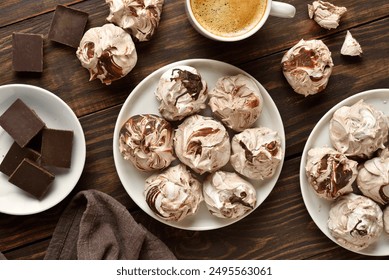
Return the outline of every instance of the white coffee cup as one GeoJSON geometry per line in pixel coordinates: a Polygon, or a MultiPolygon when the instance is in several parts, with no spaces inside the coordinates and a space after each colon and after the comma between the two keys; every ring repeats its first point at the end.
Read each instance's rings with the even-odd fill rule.
{"type": "Polygon", "coordinates": [[[273,16],[285,18],[293,18],[295,14],[296,10],[293,5],[281,2],[269,0],[264,0],[266,3],[266,7],[260,20],[250,29],[245,33],[232,36],[224,36],[213,33],[200,24],[196,18],[191,6],[191,0],[185,0],[185,6],[187,15],[189,20],[192,25],[199,33],[208,38],[219,41],[231,42],[236,41],[242,40],[251,36],[257,32],[264,24],[270,15],[273,16]]]}

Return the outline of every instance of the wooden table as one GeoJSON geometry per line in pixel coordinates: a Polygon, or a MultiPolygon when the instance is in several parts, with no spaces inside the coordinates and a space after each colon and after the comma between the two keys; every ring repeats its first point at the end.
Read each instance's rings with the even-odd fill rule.
{"type": "Polygon", "coordinates": [[[359,254],[355,254],[336,245],[320,231],[308,214],[301,195],[299,180],[299,166],[304,145],[312,129],[321,117],[333,106],[344,99],[361,91],[378,88],[389,88],[389,2],[382,0],[356,1],[348,0],[332,0],[333,4],[349,8],[338,28],[330,31],[320,27],[307,16],[307,4],[312,1],[294,0],[284,0],[297,8],[295,19],[283,19],[271,17],[257,34],[246,40],[234,43],[214,42],[199,35],[190,25],[185,14],[184,0],[165,0],[162,17],[158,31],[150,42],[136,43],[139,61],[131,74],[107,87],[98,81],[88,82],[88,73],[79,63],[74,49],[48,41],[47,35],[56,4],[63,4],[90,13],[87,28],[103,26],[110,11],[104,0],[72,0],[38,1],[7,0],[0,3],[0,84],[22,83],[40,86],[54,93],[66,102],[76,113],[85,131],[87,155],[84,171],[73,192],[57,206],[38,214],[27,216],[15,216],[0,214],[0,249],[8,259],[42,259],[60,215],[73,196],[81,190],[96,189],[109,194],[127,207],[135,219],[166,243],[178,259],[372,259],[359,254]],[[221,229],[201,232],[181,230],[160,223],[143,212],[131,199],[124,189],[115,170],[112,148],[112,141],[115,122],[122,105],[134,87],[153,71],[167,64],[180,60],[192,58],[207,58],[223,61],[239,67],[254,76],[268,91],[278,107],[284,123],[286,136],[286,157],[279,181],[265,202],[246,218],[230,226],[221,229]],[[280,65],[283,53],[302,39],[322,39],[331,51],[335,66],[327,88],[323,93],[306,98],[293,92],[283,76],[280,65]],[[11,36],[13,32],[24,32],[44,34],[44,72],[40,75],[16,73],[12,71],[12,45],[11,36]],[[349,29],[362,46],[364,53],[361,58],[345,57],[339,54],[347,30],[349,29]]]}

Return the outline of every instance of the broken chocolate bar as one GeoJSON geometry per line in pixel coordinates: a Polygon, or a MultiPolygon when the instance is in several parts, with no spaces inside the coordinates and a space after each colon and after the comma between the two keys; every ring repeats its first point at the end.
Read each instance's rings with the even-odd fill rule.
{"type": "Polygon", "coordinates": [[[88,14],[84,12],[67,7],[66,6],[58,5],[56,8],[50,28],[49,32],[48,37],[51,40],[74,48],[78,47],[84,32],[87,22],[88,18],[88,14]]]}
{"type": "Polygon", "coordinates": [[[13,184],[37,198],[40,199],[46,194],[55,176],[45,169],[41,167],[36,163],[28,159],[24,159],[17,168],[11,175],[8,181],[13,184]]]}
{"type": "Polygon", "coordinates": [[[27,158],[33,161],[37,161],[39,159],[40,155],[40,154],[33,150],[25,147],[25,148],[20,147],[15,141],[7,153],[0,165],[0,171],[8,176],[10,176],[15,170],[23,160],[25,158],[27,158]]]}
{"type": "Polygon", "coordinates": [[[13,69],[14,71],[23,72],[43,72],[43,39],[42,35],[38,34],[20,33],[13,33],[12,37],[13,69]]]}
{"type": "Polygon", "coordinates": [[[42,132],[41,158],[42,165],[47,166],[52,166],[66,168],[70,168],[71,164],[71,160],[73,141],[73,131],[61,130],[51,129],[45,128],[42,132]]]}
{"type": "Polygon", "coordinates": [[[0,116],[0,124],[7,133],[17,142],[19,146],[24,147],[32,138],[38,134],[41,129],[45,126],[45,123],[37,116],[35,112],[28,107],[24,102],[18,99],[0,116]]]}

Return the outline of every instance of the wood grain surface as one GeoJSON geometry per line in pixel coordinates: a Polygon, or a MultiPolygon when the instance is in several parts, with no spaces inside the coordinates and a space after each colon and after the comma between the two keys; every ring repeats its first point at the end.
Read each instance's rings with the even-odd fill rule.
{"type": "Polygon", "coordinates": [[[190,25],[185,14],[184,0],[165,0],[162,18],[157,32],[150,42],[136,43],[138,63],[128,75],[107,87],[97,80],[89,82],[88,71],[81,66],[74,49],[49,41],[47,36],[56,4],[65,4],[90,14],[87,29],[104,25],[110,10],[104,0],[64,1],[31,1],[13,0],[0,2],[0,84],[23,83],[39,86],[51,91],[65,101],[78,116],[85,133],[87,153],[86,164],[79,182],[71,194],[64,200],[53,208],[38,214],[26,216],[15,216],[0,214],[0,249],[8,259],[43,259],[53,231],[62,212],[73,196],[81,190],[96,189],[109,194],[127,207],[136,220],[160,238],[179,259],[381,259],[389,257],[369,257],[351,252],[340,247],[327,238],[317,227],[309,215],[302,199],[299,182],[299,170],[301,155],[306,141],[314,126],[327,111],[342,100],[359,92],[372,89],[389,87],[389,2],[380,0],[361,1],[343,0],[332,0],[333,5],[346,6],[348,10],[337,29],[325,30],[308,18],[307,5],[313,1],[284,0],[297,8],[295,19],[285,19],[270,17],[262,29],[249,39],[233,43],[214,42],[201,36],[190,25]],[[190,58],[205,58],[223,61],[239,67],[254,76],[267,90],[276,104],[283,120],[286,134],[286,157],[279,181],[265,202],[246,218],[230,226],[216,230],[199,232],[176,229],[158,222],[139,209],[125,191],[116,172],[113,159],[113,133],[116,120],[122,105],[136,85],[152,72],[169,63],[190,58]],[[330,49],[335,66],[328,85],[324,92],[306,98],[293,92],[283,76],[280,61],[285,52],[301,39],[321,39],[330,49]],[[13,32],[26,32],[44,35],[44,70],[42,74],[16,73],[12,71],[12,45],[11,38],[13,32]],[[363,57],[344,57],[339,53],[348,29],[363,47],[363,57]]]}

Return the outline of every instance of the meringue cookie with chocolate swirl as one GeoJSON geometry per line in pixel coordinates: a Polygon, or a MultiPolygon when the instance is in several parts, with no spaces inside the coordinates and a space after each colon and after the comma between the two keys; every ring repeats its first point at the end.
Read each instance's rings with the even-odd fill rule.
{"type": "Polygon", "coordinates": [[[193,215],[197,212],[200,203],[203,199],[202,192],[202,184],[196,179],[195,179],[185,165],[181,164],[169,168],[160,174],[153,175],[147,178],[145,184],[145,196],[147,204],[156,215],[164,220],[171,221],[180,221],[188,216],[193,215]]]}
{"type": "Polygon", "coordinates": [[[84,35],[77,50],[76,54],[81,63],[90,73],[90,80],[98,79],[104,84],[109,85],[114,81],[119,79],[125,76],[133,69],[137,62],[137,53],[131,36],[121,28],[111,24],[106,24],[102,26],[89,29],[84,35]]]}
{"type": "Polygon", "coordinates": [[[205,80],[201,76],[199,72],[194,68],[190,66],[178,66],[168,70],[160,77],[155,94],[156,98],[160,102],[159,109],[162,116],[171,121],[177,121],[194,114],[198,112],[206,107],[207,91],[207,85],[205,80]]]}
{"type": "Polygon", "coordinates": [[[263,99],[258,87],[252,79],[247,76],[239,73],[238,75],[221,77],[217,82],[215,88],[209,92],[210,99],[209,104],[214,115],[227,126],[235,131],[240,132],[247,128],[251,127],[260,116],[263,106],[263,99]]]}
{"type": "Polygon", "coordinates": [[[154,34],[159,24],[164,0],[106,0],[110,7],[110,13],[106,20],[117,25],[126,30],[139,41],[149,41],[154,34]]]}
{"type": "Polygon", "coordinates": [[[385,148],[384,144],[388,141],[388,131],[389,127],[387,118],[384,113],[376,109],[362,100],[361,100],[351,106],[344,106],[335,111],[331,120],[330,121],[330,139],[332,144],[339,152],[343,153],[347,156],[352,156],[365,159],[370,157],[379,149],[385,148]]]}
{"type": "Polygon", "coordinates": [[[230,161],[234,169],[239,173],[249,178],[257,180],[262,180],[273,176],[282,159],[283,155],[281,144],[281,139],[276,131],[266,127],[259,127],[257,128],[249,128],[240,133],[235,135],[232,139],[232,152],[230,161]]]}
{"type": "Polygon", "coordinates": [[[136,115],[129,118],[123,125],[120,131],[119,140],[119,149],[124,159],[131,161],[138,170],[143,171],[148,171],[159,170],[168,167],[175,158],[173,148],[173,129],[168,121],[158,116],[150,114],[146,114],[142,115],[136,115]]]}
{"type": "Polygon", "coordinates": [[[234,172],[217,171],[207,177],[203,184],[203,190],[204,200],[211,214],[212,214],[220,218],[237,218],[241,217],[250,211],[254,209],[256,202],[256,191],[252,184],[242,178],[234,172]]]}

